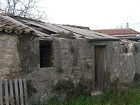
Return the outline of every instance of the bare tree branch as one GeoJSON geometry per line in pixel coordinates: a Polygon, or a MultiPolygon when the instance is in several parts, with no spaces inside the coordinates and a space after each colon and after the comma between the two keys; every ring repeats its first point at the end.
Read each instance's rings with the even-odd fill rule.
{"type": "Polygon", "coordinates": [[[35,19],[42,20],[43,18],[43,21],[46,17],[46,12],[44,11],[40,11],[38,5],[37,6],[38,2],[37,0],[5,0],[5,1],[3,0],[1,1],[0,2],[0,12],[2,13],[6,13],[20,16],[25,17],[29,18],[28,17],[35,19]]]}

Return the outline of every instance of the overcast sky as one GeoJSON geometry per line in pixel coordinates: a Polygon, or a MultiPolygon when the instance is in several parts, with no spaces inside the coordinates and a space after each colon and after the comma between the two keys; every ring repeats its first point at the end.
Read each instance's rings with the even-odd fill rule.
{"type": "Polygon", "coordinates": [[[52,23],[61,24],[69,24],[86,26],[90,27],[92,29],[101,29],[105,28],[106,29],[110,28],[125,27],[125,25],[127,21],[128,20],[130,27],[140,31],[140,0],[45,0],[43,1],[42,1],[41,5],[45,10],[47,13],[47,21],[52,23]]]}

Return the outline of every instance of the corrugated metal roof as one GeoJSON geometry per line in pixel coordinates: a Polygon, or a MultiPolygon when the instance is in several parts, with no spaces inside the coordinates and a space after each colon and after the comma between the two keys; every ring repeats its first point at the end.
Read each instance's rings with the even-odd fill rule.
{"type": "Polygon", "coordinates": [[[95,39],[93,38],[100,39],[98,38],[103,39],[108,38],[113,39],[117,39],[117,38],[101,33],[100,33],[89,30],[77,28],[72,27],[68,26],[59,25],[55,25],[57,26],[67,30],[71,30],[70,31],[80,35],[86,36],[84,37],[91,39],[95,39]]]}

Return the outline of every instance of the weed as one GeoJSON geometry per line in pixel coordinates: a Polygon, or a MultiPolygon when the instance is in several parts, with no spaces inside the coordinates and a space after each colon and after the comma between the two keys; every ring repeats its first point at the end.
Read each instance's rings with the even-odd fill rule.
{"type": "Polygon", "coordinates": [[[87,79],[83,77],[81,77],[79,82],[76,87],[75,91],[75,95],[79,95],[83,94],[86,95],[90,95],[90,94],[92,90],[92,84],[93,86],[92,80],[87,79]]]}
{"type": "Polygon", "coordinates": [[[61,103],[57,97],[52,97],[50,100],[49,98],[48,105],[62,105],[62,101],[61,103]]]}
{"type": "Polygon", "coordinates": [[[60,101],[56,98],[52,100],[51,101],[52,104],[47,104],[50,105],[140,105],[140,84],[136,83],[138,84],[135,84],[131,85],[126,88],[122,90],[120,90],[119,94],[116,92],[112,92],[117,90],[112,90],[104,91],[102,94],[94,96],[84,95],[82,95],[70,97],[66,100],[63,102],[60,101]]]}

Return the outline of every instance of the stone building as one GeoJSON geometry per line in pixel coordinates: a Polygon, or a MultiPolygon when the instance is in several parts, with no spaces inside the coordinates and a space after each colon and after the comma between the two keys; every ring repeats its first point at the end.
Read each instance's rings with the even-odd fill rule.
{"type": "Polygon", "coordinates": [[[65,26],[56,24],[46,23],[39,21],[20,17],[16,16],[0,16],[0,78],[3,79],[26,78],[30,83],[36,91],[32,95],[33,99],[36,100],[38,99],[43,100],[47,99],[55,95],[55,92],[53,92],[53,86],[58,83],[59,80],[63,79],[68,80],[68,79],[72,80],[75,84],[79,82],[80,78],[83,77],[90,81],[92,86],[93,91],[98,90],[102,90],[107,87],[108,87],[110,83],[117,79],[124,83],[125,82],[130,82],[133,80],[135,72],[139,73],[140,64],[139,66],[140,59],[139,56],[140,55],[139,50],[139,42],[136,42],[124,40],[123,41],[111,36],[104,34],[84,29],[69,26],[65,26]]]}

